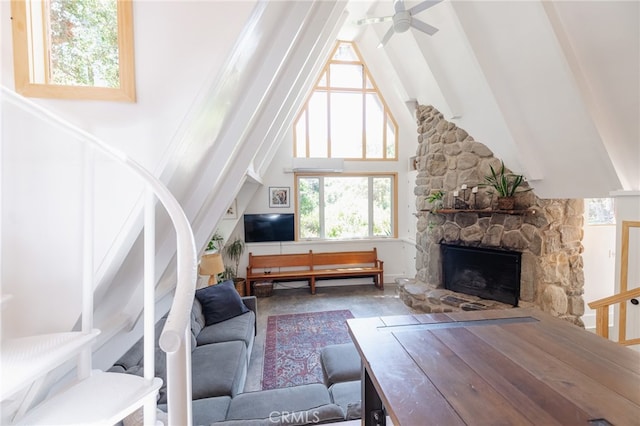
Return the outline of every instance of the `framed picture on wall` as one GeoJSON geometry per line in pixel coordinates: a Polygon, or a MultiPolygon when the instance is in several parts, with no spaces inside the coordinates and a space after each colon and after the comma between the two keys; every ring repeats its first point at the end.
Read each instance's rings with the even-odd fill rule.
{"type": "Polygon", "coordinates": [[[286,208],[290,207],[290,187],[269,187],[269,208],[286,208]]]}
{"type": "Polygon", "coordinates": [[[237,217],[237,202],[235,198],[225,213],[224,217],[222,218],[227,219],[236,219],[237,217]]]}

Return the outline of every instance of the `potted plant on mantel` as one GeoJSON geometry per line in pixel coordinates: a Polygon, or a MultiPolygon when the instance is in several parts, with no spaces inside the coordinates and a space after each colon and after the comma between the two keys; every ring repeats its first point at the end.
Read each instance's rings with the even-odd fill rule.
{"type": "Polygon", "coordinates": [[[445,193],[443,190],[439,190],[432,193],[427,197],[427,201],[431,204],[431,212],[434,213],[438,213],[436,212],[444,207],[444,197],[445,193]]]}
{"type": "Polygon", "coordinates": [[[233,263],[234,267],[226,267],[224,279],[232,279],[236,289],[241,296],[245,296],[245,278],[238,278],[239,263],[245,249],[245,243],[241,238],[237,237],[235,239],[227,243],[223,248],[223,255],[233,263]]]}
{"type": "Polygon", "coordinates": [[[531,191],[534,188],[520,188],[526,182],[523,176],[511,173],[506,173],[505,167],[503,162],[501,162],[501,166],[498,172],[491,166],[490,167],[491,174],[486,176],[483,186],[491,186],[497,192],[498,196],[497,201],[499,210],[513,210],[515,206],[515,197],[516,193],[531,191]]]}

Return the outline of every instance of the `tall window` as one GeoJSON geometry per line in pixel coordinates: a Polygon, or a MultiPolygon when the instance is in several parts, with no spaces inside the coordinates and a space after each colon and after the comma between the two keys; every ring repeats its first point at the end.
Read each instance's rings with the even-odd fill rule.
{"type": "Polygon", "coordinates": [[[385,237],[394,237],[398,234],[395,226],[396,206],[397,178],[395,174],[345,175],[296,175],[296,183],[298,222],[298,240],[321,239],[343,239],[385,237]]]}
{"type": "Polygon", "coordinates": [[[296,120],[294,128],[294,157],[309,157],[378,160],[397,160],[397,124],[363,62],[355,44],[339,40],[313,91],[296,120]]]}
{"type": "Polygon", "coordinates": [[[20,0],[12,2],[12,14],[15,82],[17,91],[25,96],[59,98],[135,101],[133,52],[132,9],[131,0],[20,0]]]}

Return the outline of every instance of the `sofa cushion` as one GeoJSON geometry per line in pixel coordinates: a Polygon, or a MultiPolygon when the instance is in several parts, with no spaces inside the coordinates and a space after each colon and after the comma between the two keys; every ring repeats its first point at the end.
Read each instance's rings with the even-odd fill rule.
{"type": "MultiPolygon", "coordinates": [[[[290,413],[311,410],[331,403],[330,397],[327,388],[323,385],[318,383],[297,386],[244,393],[236,395],[232,400],[227,415],[227,420],[269,419],[270,416],[278,416],[282,413],[290,413]]],[[[341,413],[341,419],[345,415],[341,413]]]]}
{"type": "MultiPolygon", "coordinates": [[[[108,371],[113,372],[122,372],[139,376],[144,376],[144,361],[143,357],[144,349],[144,337],[136,342],[108,371]]],[[[167,317],[163,316],[155,325],[155,339],[154,348],[155,376],[162,379],[163,383],[159,391],[159,395],[160,399],[166,401],[166,354],[159,348],[159,338],[165,324],[167,317]]]]}
{"type": "Polygon", "coordinates": [[[329,388],[329,392],[332,402],[340,406],[346,412],[346,420],[351,420],[361,418],[361,396],[362,389],[360,380],[355,381],[336,383],[329,388]]]}
{"type": "Polygon", "coordinates": [[[193,335],[197,337],[201,331],[205,326],[205,320],[204,315],[202,311],[202,306],[198,300],[198,299],[194,297],[191,313],[191,330],[193,335]]]}
{"type": "Polygon", "coordinates": [[[344,415],[342,409],[338,406],[334,404],[327,404],[306,410],[294,412],[272,412],[268,418],[259,419],[229,420],[213,424],[212,426],[293,426],[312,425],[330,423],[344,420],[344,415]]]}
{"type": "Polygon", "coordinates": [[[202,306],[202,310],[205,318],[205,325],[209,325],[224,321],[249,311],[242,301],[240,296],[236,289],[232,280],[228,280],[221,283],[203,288],[196,291],[195,295],[202,306]]]}
{"type": "MultiPolygon", "coordinates": [[[[192,401],[192,420],[194,426],[202,426],[221,421],[225,419],[231,399],[229,396],[222,396],[218,397],[206,398],[192,401]]],[[[163,411],[167,410],[166,404],[159,404],[158,408],[163,411]]]]}
{"type": "Polygon", "coordinates": [[[221,323],[214,324],[204,327],[197,336],[196,340],[198,345],[229,341],[240,340],[244,341],[247,348],[252,341],[254,334],[254,330],[255,314],[251,311],[241,315],[236,316],[221,323]]]}
{"type": "Polygon", "coordinates": [[[359,380],[361,375],[361,359],[353,343],[346,343],[344,344],[330,345],[323,348],[320,353],[320,358],[324,379],[326,386],[330,386],[335,383],[348,381],[359,380]]]}
{"type": "Polygon", "coordinates": [[[247,369],[247,362],[246,347],[243,341],[231,341],[199,346],[192,351],[192,400],[218,396],[234,396],[243,390],[247,369]]]}
{"type": "Polygon", "coordinates": [[[192,403],[192,410],[193,426],[209,425],[212,423],[224,420],[226,416],[231,400],[231,397],[227,396],[220,396],[222,397],[217,397],[194,400],[192,403]]]}

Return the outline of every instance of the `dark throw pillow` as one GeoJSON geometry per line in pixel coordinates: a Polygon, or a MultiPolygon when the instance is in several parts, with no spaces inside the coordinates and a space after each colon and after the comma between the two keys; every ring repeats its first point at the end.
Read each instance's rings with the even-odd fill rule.
{"type": "Polygon", "coordinates": [[[239,294],[236,289],[232,280],[228,280],[221,283],[213,285],[197,290],[195,295],[202,306],[202,310],[205,318],[205,325],[209,325],[221,322],[250,311],[244,304],[239,294]]]}

